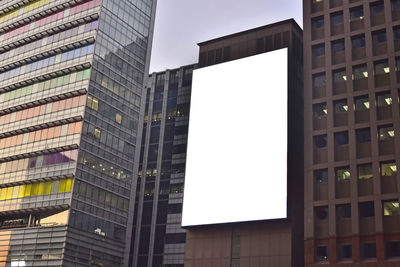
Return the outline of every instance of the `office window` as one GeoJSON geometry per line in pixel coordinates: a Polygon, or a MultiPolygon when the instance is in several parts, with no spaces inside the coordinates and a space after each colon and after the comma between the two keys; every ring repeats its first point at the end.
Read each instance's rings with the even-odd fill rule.
{"type": "Polygon", "coordinates": [[[98,111],[99,101],[98,99],[90,95],[88,95],[87,106],[92,109],[96,111],[98,111]]]}
{"type": "Polygon", "coordinates": [[[364,78],[368,78],[368,74],[367,67],[364,63],[363,65],[358,65],[353,67],[353,80],[363,79],[364,78]]]}
{"type": "Polygon", "coordinates": [[[379,2],[371,3],[370,8],[372,17],[373,16],[380,15],[384,13],[384,5],[383,1],[377,1],[379,2]]]}
{"type": "Polygon", "coordinates": [[[326,103],[320,103],[322,104],[317,104],[313,106],[313,119],[314,117],[313,123],[313,127],[315,130],[322,129],[326,128],[326,122],[327,112],[326,103]]]}
{"type": "Polygon", "coordinates": [[[326,77],[325,73],[317,73],[319,74],[314,74],[313,77],[313,87],[321,87],[325,86],[326,82],[326,77]]]}
{"type": "Polygon", "coordinates": [[[340,261],[344,261],[351,260],[352,258],[352,245],[350,244],[339,244],[338,249],[338,260],[340,261]]]}
{"type": "Polygon", "coordinates": [[[352,49],[355,49],[364,48],[366,44],[365,41],[365,36],[363,35],[357,35],[359,36],[355,36],[351,38],[352,45],[352,49]]]}
{"type": "Polygon", "coordinates": [[[340,39],[340,40],[333,41],[332,44],[332,52],[335,53],[343,52],[345,50],[345,46],[344,39],[340,39]]]}
{"type": "Polygon", "coordinates": [[[58,181],[40,182],[35,183],[31,184],[17,186],[13,186],[0,189],[0,200],[8,200],[26,197],[33,196],[40,196],[49,194],[54,193],[70,192],[72,187],[72,177],[67,179],[62,179],[58,181]]]}
{"type": "Polygon", "coordinates": [[[374,203],[373,201],[368,201],[370,202],[360,202],[359,205],[359,216],[362,218],[373,217],[375,216],[374,203]]]}
{"type": "Polygon", "coordinates": [[[380,169],[381,171],[381,176],[395,176],[397,172],[397,167],[395,162],[387,162],[385,163],[381,163],[380,169]]]}
{"type": "Polygon", "coordinates": [[[374,243],[361,243],[361,258],[363,259],[367,259],[376,258],[376,244],[374,243]]]}
{"type": "Polygon", "coordinates": [[[333,82],[336,83],[345,82],[347,80],[346,71],[345,69],[337,69],[339,70],[335,70],[332,72],[333,76],[333,82]]]}
{"type": "Polygon", "coordinates": [[[327,118],[326,117],[328,112],[327,110],[326,103],[322,103],[314,105],[313,112],[313,114],[314,118],[319,119],[327,118]]]}
{"type": "Polygon", "coordinates": [[[387,42],[386,31],[384,30],[381,30],[373,32],[372,33],[373,44],[379,44],[387,42]]]}
{"type": "Polygon", "coordinates": [[[392,11],[395,11],[400,10],[400,0],[391,0],[391,7],[392,11]]]}
{"type": "Polygon", "coordinates": [[[161,74],[156,75],[156,86],[163,86],[165,81],[165,73],[161,73],[161,74]]]}
{"type": "Polygon", "coordinates": [[[346,219],[351,218],[351,205],[349,204],[343,204],[341,205],[337,205],[336,210],[336,215],[338,219],[346,219]]]}
{"type": "Polygon", "coordinates": [[[335,127],[339,126],[346,125],[348,120],[347,115],[347,113],[349,108],[347,104],[347,100],[345,99],[341,100],[339,100],[334,102],[334,125],[335,127]]]}
{"type": "Polygon", "coordinates": [[[380,75],[389,73],[390,71],[388,60],[383,60],[374,63],[374,67],[375,75],[380,75]]]}
{"type": "Polygon", "coordinates": [[[315,18],[312,19],[312,29],[315,30],[319,30],[324,28],[324,17],[322,16],[315,18]]]}
{"type": "Polygon", "coordinates": [[[355,110],[358,111],[365,110],[369,110],[370,106],[370,104],[369,100],[368,95],[364,95],[366,96],[362,96],[355,98],[355,110]]]}
{"type": "Polygon", "coordinates": [[[378,132],[379,136],[379,140],[382,141],[390,140],[394,139],[394,135],[395,135],[393,126],[391,125],[392,126],[387,126],[379,127],[378,132]]]}
{"type": "Polygon", "coordinates": [[[336,25],[343,24],[344,20],[343,16],[343,12],[339,12],[331,14],[331,23],[333,26],[336,25]]]}
{"type": "Polygon", "coordinates": [[[359,7],[355,7],[351,9],[350,10],[350,21],[360,20],[364,18],[363,6],[357,6],[359,7]]]}
{"type": "Polygon", "coordinates": [[[394,28],[393,29],[393,37],[395,41],[399,41],[400,39],[400,27],[396,27],[394,28]]]}
{"type": "MultiPolygon", "coordinates": [[[[342,34],[344,31],[343,16],[343,12],[337,12],[332,14],[331,14],[330,18],[331,26],[331,33],[332,37],[334,35],[342,34]]],[[[336,2],[338,1],[336,0],[335,0],[336,2]]]]}
{"type": "Polygon", "coordinates": [[[336,175],[336,180],[338,181],[342,181],[349,180],[350,178],[350,170],[348,166],[344,167],[340,167],[335,169],[336,175]]]}
{"type": "Polygon", "coordinates": [[[315,216],[316,220],[318,220],[323,221],[328,220],[329,217],[328,208],[327,206],[322,206],[318,207],[315,207],[315,216]]]}
{"type": "Polygon", "coordinates": [[[120,124],[122,123],[122,118],[121,114],[117,113],[116,112],[115,118],[116,122],[120,124]]]}
{"type": "Polygon", "coordinates": [[[400,257],[400,241],[387,241],[389,242],[385,242],[385,257],[388,258],[400,257]]]}
{"type": "Polygon", "coordinates": [[[318,136],[314,136],[314,147],[317,148],[323,148],[327,146],[327,135],[320,135],[318,136]]]}
{"type": "Polygon", "coordinates": [[[337,114],[346,113],[348,110],[347,100],[339,100],[334,103],[335,109],[335,114],[337,114]]]}
{"type": "Polygon", "coordinates": [[[386,93],[381,93],[376,96],[376,98],[377,104],[376,102],[377,107],[384,107],[392,105],[392,98],[390,92],[384,92],[386,93]]]}
{"type": "Polygon", "coordinates": [[[324,170],[315,170],[314,173],[314,178],[317,183],[327,183],[328,181],[328,170],[326,169],[322,169],[324,170]]]}
{"type": "Polygon", "coordinates": [[[400,215],[399,210],[399,201],[395,200],[391,201],[384,201],[383,204],[383,215],[386,216],[396,216],[400,215]]]}
{"type": "Polygon", "coordinates": [[[329,249],[327,245],[322,245],[324,246],[317,246],[316,249],[316,262],[324,262],[329,260],[329,249]]]}
{"type": "Polygon", "coordinates": [[[325,54],[325,45],[323,44],[318,44],[320,45],[316,45],[312,47],[312,51],[313,57],[317,57],[324,56],[325,54]]]}
{"type": "Polygon", "coordinates": [[[370,129],[368,128],[365,128],[361,129],[357,129],[356,132],[356,142],[359,144],[369,142],[371,142],[371,138],[370,129]]]}
{"type": "Polygon", "coordinates": [[[335,133],[334,137],[335,139],[335,144],[336,146],[347,145],[349,141],[348,136],[348,132],[338,132],[340,133],[335,133]]]}
{"type": "Polygon", "coordinates": [[[101,134],[101,130],[98,128],[94,128],[94,137],[99,140],[100,140],[101,134]]]}
{"type": "Polygon", "coordinates": [[[368,179],[373,178],[372,165],[373,164],[369,163],[367,164],[362,164],[357,166],[358,174],[358,179],[368,179]]]}

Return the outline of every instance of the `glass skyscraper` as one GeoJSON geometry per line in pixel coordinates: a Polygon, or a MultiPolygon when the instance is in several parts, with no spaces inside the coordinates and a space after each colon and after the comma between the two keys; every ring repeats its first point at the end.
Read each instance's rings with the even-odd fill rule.
{"type": "Polygon", "coordinates": [[[137,190],[134,211],[134,229],[131,242],[131,258],[129,267],[183,267],[186,235],[186,231],[181,228],[183,193],[184,184],[190,101],[193,70],[196,68],[196,63],[171,70],[151,74],[148,78],[140,161],[137,184],[137,190]]]}
{"type": "Polygon", "coordinates": [[[32,1],[4,0],[0,2],[0,266],[123,266],[127,264],[129,247],[125,247],[125,241],[130,239],[133,216],[133,206],[139,162],[138,154],[140,146],[145,99],[142,99],[143,85],[148,69],[156,2],[155,0],[91,0],[87,1],[71,0],[36,0],[32,1]]]}

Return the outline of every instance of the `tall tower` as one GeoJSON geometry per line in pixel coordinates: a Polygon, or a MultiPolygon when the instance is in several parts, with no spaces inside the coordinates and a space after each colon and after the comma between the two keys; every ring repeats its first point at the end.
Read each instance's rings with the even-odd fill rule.
{"type": "Polygon", "coordinates": [[[124,253],[128,255],[129,246],[125,247],[125,242],[132,229],[133,205],[139,160],[137,156],[140,145],[144,107],[143,86],[149,64],[156,0],[119,1],[115,0],[36,0],[32,1],[4,0],[0,2],[0,192],[0,266],[124,266],[124,253]]]}
{"type": "Polygon", "coordinates": [[[183,267],[186,235],[186,231],[181,227],[183,192],[185,173],[186,154],[192,74],[197,65],[193,64],[170,70],[151,74],[148,79],[139,171],[139,176],[137,182],[137,190],[134,212],[134,228],[132,238],[130,266],[143,267],[183,267]]]}
{"type": "Polygon", "coordinates": [[[399,84],[400,80],[400,0],[363,1],[359,0],[304,0],[304,75],[305,161],[305,258],[307,267],[324,263],[330,266],[338,266],[342,263],[360,264],[360,266],[379,266],[399,266],[400,246],[399,200],[400,186],[398,167],[400,160],[399,84]]]}

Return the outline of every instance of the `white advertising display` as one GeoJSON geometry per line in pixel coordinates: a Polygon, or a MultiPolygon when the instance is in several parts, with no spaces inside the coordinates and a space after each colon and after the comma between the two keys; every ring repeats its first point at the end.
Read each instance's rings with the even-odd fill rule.
{"type": "Polygon", "coordinates": [[[282,49],[195,70],[193,76],[186,167],[182,227],[215,224],[287,218],[287,95],[288,85],[287,48],[282,49]]]}

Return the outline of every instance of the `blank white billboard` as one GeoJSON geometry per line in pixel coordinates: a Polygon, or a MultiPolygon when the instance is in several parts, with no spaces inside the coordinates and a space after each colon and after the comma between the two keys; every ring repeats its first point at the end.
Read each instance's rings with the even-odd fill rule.
{"type": "Polygon", "coordinates": [[[287,48],[195,70],[193,76],[190,116],[182,222],[182,227],[202,225],[287,218],[287,93],[288,69],[287,48]]]}

